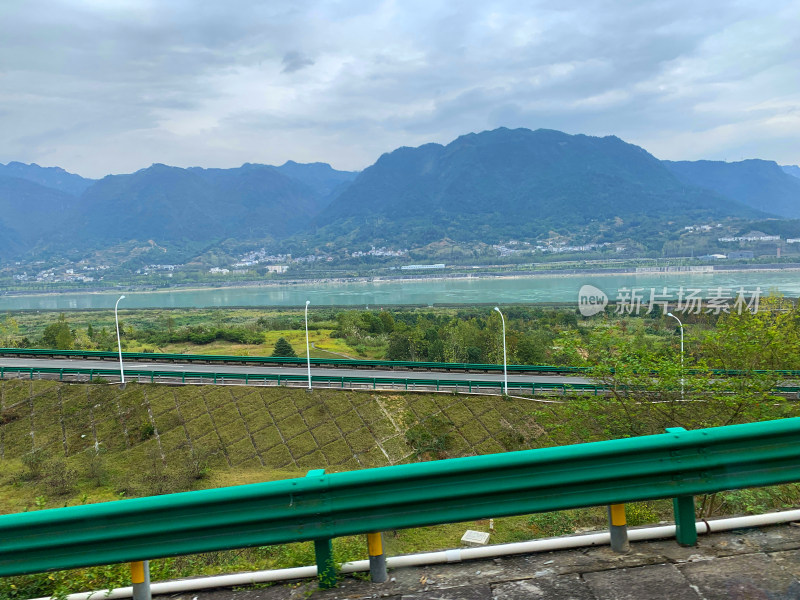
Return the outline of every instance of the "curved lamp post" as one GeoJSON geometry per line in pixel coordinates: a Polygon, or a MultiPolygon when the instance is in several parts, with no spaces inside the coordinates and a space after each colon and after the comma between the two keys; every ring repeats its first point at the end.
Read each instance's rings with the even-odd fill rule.
{"type": "Polygon", "coordinates": [[[125,295],[121,295],[117,301],[115,305],[115,316],[116,330],[118,342],[119,361],[120,365],[120,372],[121,384],[124,388],[125,383],[123,365],[121,347],[121,342],[119,326],[118,317],[118,306],[119,302],[125,298],[125,295]]]}
{"type": "Polygon", "coordinates": [[[506,346],[506,341],[505,324],[504,317],[498,306],[494,306],[494,310],[500,314],[502,324],[503,338],[503,355],[504,377],[504,381],[503,394],[506,395],[508,391],[507,386],[508,385],[507,378],[507,369],[506,346]]]}
{"type": "Polygon", "coordinates": [[[305,331],[306,335],[307,357],[308,381],[308,388],[309,392],[312,388],[312,385],[310,363],[310,347],[309,343],[308,322],[308,307],[311,301],[307,300],[305,304],[305,331]]]}
{"type": "Polygon", "coordinates": [[[684,370],[684,334],[683,325],[680,319],[672,313],[670,312],[666,315],[673,318],[678,322],[680,328],[681,342],[681,396],[683,400],[684,394],[684,376],[683,378],[684,370]]]}

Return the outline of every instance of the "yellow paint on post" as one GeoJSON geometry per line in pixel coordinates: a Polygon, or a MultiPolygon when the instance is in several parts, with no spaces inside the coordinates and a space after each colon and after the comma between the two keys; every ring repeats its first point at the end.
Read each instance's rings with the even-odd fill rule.
{"type": "Polygon", "coordinates": [[[141,584],[145,582],[145,577],[144,562],[142,561],[130,562],[131,574],[131,580],[133,584],[141,584]]]}
{"type": "Polygon", "coordinates": [[[383,554],[382,543],[382,538],[381,533],[367,533],[368,547],[368,552],[370,556],[379,556],[383,554]]]}
{"type": "Polygon", "coordinates": [[[614,504],[610,505],[611,519],[611,524],[614,526],[626,526],[625,504],[614,504]]]}

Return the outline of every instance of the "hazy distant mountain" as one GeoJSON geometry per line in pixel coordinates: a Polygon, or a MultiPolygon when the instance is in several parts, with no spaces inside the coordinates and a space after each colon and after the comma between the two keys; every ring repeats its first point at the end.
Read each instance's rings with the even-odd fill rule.
{"type": "Polygon", "coordinates": [[[800,178],[800,166],[794,165],[789,165],[781,167],[784,172],[795,177],[800,178]]]}
{"type": "Polygon", "coordinates": [[[552,231],[565,232],[597,222],[614,222],[632,225],[655,219],[688,219],[703,216],[754,215],[754,211],[715,193],[681,183],[659,160],[638,147],[612,136],[603,138],[565,134],[555,130],[500,129],[462,136],[446,146],[431,143],[417,148],[401,148],[385,155],[359,175],[351,185],[326,208],[317,220],[319,237],[409,243],[425,243],[446,237],[456,240],[492,240],[536,236],[552,231]]]}
{"type": "Polygon", "coordinates": [[[310,187],[318,194],[320,210],[326,206],[333,198],[341,193],[357,176],[359,172],[340,171],[334,170],[328,163],[315,163],[301,164],[290,160],[279,167],[274,167],[280,172],[310,187]]]}
{"type": "Polygon", "coordinates": [[[774,162],[755,159],[738,162],[700,161],[664,161],[665,166],[669,169],[683,182],[717,192],[758,210],[780,216],[794,218],[800,217],[800,179],[791,176],[774,162]]]}
{"type": "Polygon", "coordinates": [[[0,259],[18,256],[25,252],[26,246],[22,243],[18,232],[8,227],[0,218],[0,259]]]}
{"type": "Polygon", "coordinates": [[[128,175],[110,175],[98,181],[88,180],[59,169],[12,163],[0,166],[0,251],[6,257],[35,247],[39,249],[94,249],[132,240],[170,244],[188,248],[204,247],[227,238],[246,240],[280,239],[307,227],[315,215],[329,203],[332,194],[355,177],[355,173],[337,171],[322,163],[303,165],[291,161],[280,167],[252,164],[233,169],[180,168],[157,164],[128,175]],[[33,177],[44,183],[33,183],[33,177]]]}
{"type": "Polygon", "coordinates": [[[35,243],[43,235],[48,235],[60,227],[65,217],[73,211],[78,201],[74,196],[23,179],[8,177],[0,177],[0,221],[5,227],[0,232],[0,253],[8,253],[9,249],[3,246],[28,247],[35,243]]]}
{"type": "Polygon", "coordinates": [[[184,169],[156,164],[129,175],[107,176],[88,189],[82,196],[80,214],[76,216],[79,231],[89,239],[116,242],[132,239],[153,240],[159,243],[174,241],[210,242],[234,236],[245,239],[268,237],[278,238],[297,231],[308,223],[313,216],[317,194],[310,188],[282,174],[275,168],[263,165],[246,165],[237,169],[184,169]]]}
{"type": "Polygon", "coordinates": [[[16,162],[10,162],[6,165],[0,164],[0,177],[10,177],[23,179],[76,196],[81,194],[96,181],[87,179],[75,174],[70,173],[59,167],[41,167],[35,163],[27,164],[16,162]]]}

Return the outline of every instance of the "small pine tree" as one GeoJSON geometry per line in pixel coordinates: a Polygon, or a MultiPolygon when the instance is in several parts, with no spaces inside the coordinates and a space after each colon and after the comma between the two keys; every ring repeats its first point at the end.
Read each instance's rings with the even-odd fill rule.
{"type": "Polygon", "coordinates": [[[290,343],[283,337],[281,337],[276,341],[272,355],[274,357],[297,357],[297,355],[290,343]]]}

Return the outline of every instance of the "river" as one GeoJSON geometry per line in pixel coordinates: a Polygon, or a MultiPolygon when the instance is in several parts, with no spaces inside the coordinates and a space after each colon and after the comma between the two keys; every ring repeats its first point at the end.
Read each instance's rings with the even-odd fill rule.
{"type": "MultiPolygon", "coordinates": [[[[789,297],[800,297],[800,270],[776,270],[772,271],[720,271],[705,273],[667,273],[543,275],[512,278],[486,277],[358,282],[336,282],[194,289],[176,289],[148,292],[124,292],[126,297],[120,304],[120,308],[165,308],[265,306],[302,307],[308,299],[313,306],[367,306],[457,304],[494,304],[501,305],[552,302],[577,304],[579,288],[588,284],[599,288],[613,301],[628,289],[638,288],[646,303],[652,287],[661,295],[664,287],[669,297],[676,298],[681,290],[700,290],[699,294],[705,298],[719,294],[719,287],[727,294],[735,295],[743,287],[749,296],[759,287],[762,297],[771,291],[778,291],[789,297]]],[[[119,293],[70,293],[0,296],[0,310],[60,310],[113,308],[119,293]]]]}

